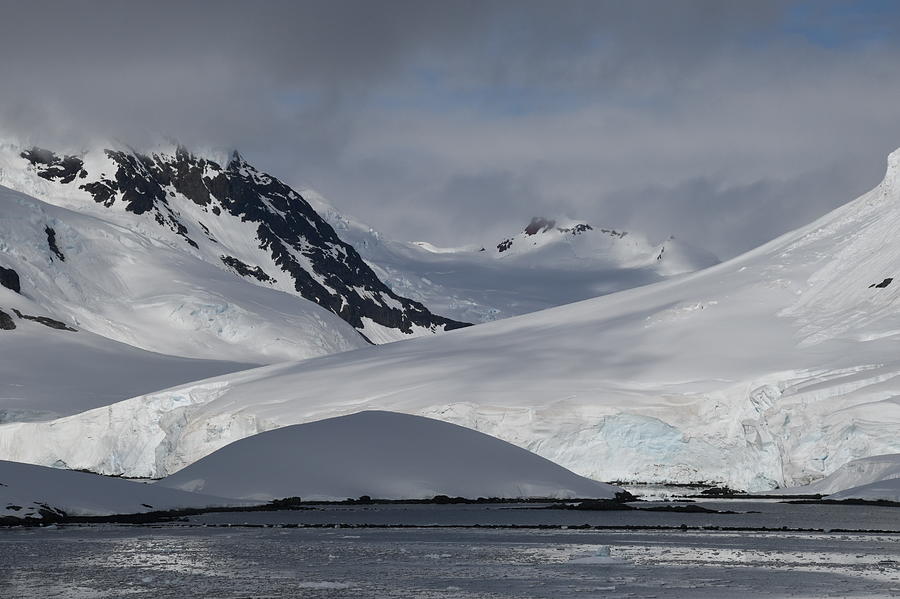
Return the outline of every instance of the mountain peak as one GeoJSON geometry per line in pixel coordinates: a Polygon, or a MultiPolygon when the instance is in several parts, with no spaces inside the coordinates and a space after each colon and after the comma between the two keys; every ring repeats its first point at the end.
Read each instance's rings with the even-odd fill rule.
{"type": "Polygon", "coordinates": [[[239,167],[244,166],[248,164],[240,152],[236,149],[231,151],[227,166],[228,168],[235,167],[239,167]]]}

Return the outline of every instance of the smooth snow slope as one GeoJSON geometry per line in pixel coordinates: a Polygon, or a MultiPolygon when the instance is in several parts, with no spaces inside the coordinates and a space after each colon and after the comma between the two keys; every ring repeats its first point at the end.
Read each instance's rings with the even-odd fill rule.
{"type": "Polygon", "coordinates": [[[29,518],[40,519],[44,517],[43,511],[57,514],[61,511],[70,516],[98,516],[114,514],[127,514],[176,509],[243,505],[247,503],[237,500],[214,497],[165,488],[159,486],[83,473],[5,461],[0,461],[0,518],[22,519],[29,518]]]}
{"type": "Polygon", "coordinates": [[[900,361],[900,279],[893,281],[900,263],[900,153],[893,153],[885,180],[869,193],[809,225],[731,261],[685,277],[439,336],[243,372],[151,394],[46,424],[14,424],[0,427],[0,456],[46,465],[62,459],[73,467],[140,476],[164,476],[233,441],[266,430],[374,408],[430,416],[474,428],[533,451],[580,474],[601,480],[686,481],[709,480],[751,490],[809,483],[855,458],[900,452],[900,361]]]}
{"type": "Polygon", "coordinates": [[[53,317],[31,300],[0,286],[0,311],[10,318],[15,328],[10,330],[0,328],[0,422],[31,420],[47,420],[111,404],[119,400],[166,386],[181,384],[197,379],[246,369],[252,365],[230,362],[181,358],[149,352],[116,342],[80,329],[74,331],[57,329],[16,315],[15,310],[26,316],[53,317]]]}
{"type": "Polygon", "coordinates": [[[829,495],[829,499],[859,498],[864,499],[883,499],[893,501],[900,501],[900,453],[868,457],[851,461],[841,466],[831,474],[823,479],[808,485],[784,490],[785,493],[829,495]]]}
{"type": "Polygon", "coordinates": [[[668,277],[705,268],[719,262],[713,255],[672,238],[660,244],[653,244],[640,234],[593,226],[585,223],[536,219],[516,235],[481,246],[452,248],[440,248],[425,242],[402,242],[389,239],[367,225],[341,213],[314,191],[305,189],[302,194],[343,240],[354,246],[372,268],[395,292],[421,302],[437,313],[468,322],[485,322],[536,311],[660,281],[668,277]]]}
{"type": "Polygon", "coordinates": [[[349,324],[311,302],[273,289],[261,287],[142,234],[104,220],[47,204],[24,194],[0,186],[0,266],[15,270],[20,278],[22,294],[68,324],[129,345],[164,354],[260,364],[328,354],[366,346],[365,342],[349,324]],[[51,231],[56,250],[50,245],[51,231]]]}
{"type": "Polygon", "coordinates": [[[422,417],[379,411],[369,411],[265,432],[240,440],[221,449],[161,481],[156,485],[220,496],[260,500],[298,496],[308,500],[340,500],[365,496],[388,499],[417,499],[445,495],[471,498],[496,497],[612,498],[621,489],[581,477],[541,457],[502,441],[469,429],[422,417]]]}
{"type": "Polygon", "coordinates": [[[860,499],[870,501],[883,501],[900,502],[900,478],[891,478],[871,483],[854,487],[829,495],[826,499],[835,500],[860,499]]]}

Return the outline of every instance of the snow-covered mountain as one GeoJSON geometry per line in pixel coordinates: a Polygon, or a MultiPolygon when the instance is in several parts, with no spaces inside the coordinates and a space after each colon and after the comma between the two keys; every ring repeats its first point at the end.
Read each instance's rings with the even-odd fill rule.
{"type": "Polygon", "coordinates": [[[583,300],[630,288],[660,281],[668,277],[705,268],[719,262],[713,255],[673,238],[656,245],[638,233],[594,226],[584,222],[535,218],[515,235],[480,246],[444,248],[423,241],[403,242],[390,239],[359,220],[343,214],[313,190],[303,190],[303,195],[344,240],[354,246],[379,277],[398,294],[415,299],[438,313],[466,322],[486,322],[583,300]]]}
{"type": "Polygon", "coordinates": [[[484,497],[596,498],[611,499],[622,489],[583,478],[539,456],[479,432],[432,419],[387,412],[371,411],[268,431],[240,440],[221,449],[154,485],[215,495],[264,501],[298,496],[308,500],[340,500],[365,496],[386,499],[428,499],[438,495],[473,498],[484,497]]]}
{"type": "MultiPolygon", "coordinates": [[[[133,278],[158,289],[155,300],[174,282],[200,288],[200,297],[183,296],[158,302],[159,309],[180,312],[175,317],[196,321],[229,307],[230,293],[204,287],[207,278],[240,279],[264,291],[244,292],[269,299],[263,303],[280,304],[285,314],[303,312],[326,323],[324,327],[309,323],[261,322],[262,326],[312,331],[312,337],[321,337],[320,328],[331,329],[325,336],[345,336],[318,311],[298,308],[272,291],[307,299],[346,321],[370,341],[378,343],[465,326],[461,323],[432,314],[422,305],[396,294],[383,284],[352,247],[342,241],[299,194],[275,178],[256,169],[235,152],[222,161],[189,153],[184,147],[161,148],[148,154],[114,146],[69,155],[5,142],[0,145],[0,183],[70,212],[46,211],[62,221],[90,217],[107,226],[101,235],[119,250],[123,260],[134,260],[133,278]],[[168,252],[163,261],[170,272],[153,272],[155,264],[143,264],[144,257],[168,252]],[[131,257],[123,247],[121,229],[132,236],[127,242],[138,243],[139,256],[131,257]],[[186,264],[188,272],[178,272],[178,262],[186,264]]],[[[74,251],[91,250],[82,260],[99,260],[91,274],[102,275],[104,255],[96,253],[104,247],[88,248],[76,245],[90,233],[82,228],[76,240],[65,226],[46,227],[54,233],[59,255],[53,256],[58,276],[75,279],[65,258],[67,244],[74,251]]],[[[210,327],[227,329],[220,337],[251,328],[256,316],[242,320],[239,312],[226,314],[226,324],[213,315],[210,327]],[[232,316],[244,324],[237,328],[232,316]]],[[[260,349],[263,356],[296,359],[310,355],[306,346],[291,352],[284,347],[260,349]]],[[[118,328],[121,336],[144,337],[143,331],[131,331],[124,319],[106,313],[110,328],[118,328]]],[[[121,286],[105,287],[106,281],[95,285],[104,296],[127,302],[132,297],[121,286]]],[[[173,353],[198,356],[193,350],[173,348],[173,353]]],[[[17,247],[6,240],[7,252],[15,254],[17,247]]],[[[344,339],[337,341],[344,349],[355,344],[344,339]]],[[[79,284],[88,284],[83,270],[78,275],[79,284]]],[[[0,240],[15,232],[0,230],[0,240]]],[[[286,339],[282,346],[293,344],[296,339],[286,339]]],[[[320,338],[299,345],[316,345],[320,338]]],[[[317,353],[334,351],[333,346],[317,353]]]]}
{"type": "Polygon", "coordinates": [[[178,470],[233,441],[266,430],[374,408],[430,416],[474,428],[527,448],[582,475],[601,480],[688,481],[711,480],[750,490],[808,483],[859,457],[900,452],[900,360],[900,287],[895,282],[900,255],[900,152],[890,155],[885,180],[870,192],[813,223],[735,259],[694,274],[573,304],[441,335],[227,375],[147,395],[47,423],[17,423],[0,426],[0,457],[43,464],[64,463],[101,472],[161,476],[178,470]]]}

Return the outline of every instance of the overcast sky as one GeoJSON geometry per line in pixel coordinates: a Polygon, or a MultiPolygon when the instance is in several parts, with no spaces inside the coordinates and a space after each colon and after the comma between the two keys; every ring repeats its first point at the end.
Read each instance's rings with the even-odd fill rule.
{"type": "Polygon", "coordinates": [[[597,224],[643,231],[659,241],[671,233],[727,258],[811,220],[876,185],[883,174],[886,154],[900,145],[900,5],[891,1],[836,2],[698,1],[480,1],[179,2],[53,2],[0,0],[0,130],[43,145],[78,146],[111,136],[138,146],[161,134],[195,147],[239,148],[252,163],[294,185],[315,187],[340,209],[399,239],[426,239],[442,244],[489,243],[523,227],[533,215],[568,216],[597,224]]]}

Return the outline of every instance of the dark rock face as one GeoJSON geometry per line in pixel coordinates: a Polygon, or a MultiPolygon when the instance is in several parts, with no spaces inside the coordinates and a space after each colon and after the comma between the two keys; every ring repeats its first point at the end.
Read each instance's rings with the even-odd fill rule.
{"type": "MultiPolygon", "coordinates": [[[[151,154],[106,150],[105,154],[116,168],[115,173],[88,173],[86,182],[74,181],[78,186],[89,193],[97,203],[110,207],[121,204],[127,212],[147,216],[181,236],[192,248],[200,247],[189,235],[189,225],[216,244],[205,224],[186,221],[177,208],[182,196],[209,214],[210,220],[227,213],[255,226],[258,247],[264,250],[281,270],[289,275],[297,293],[333,312],[358,329],[363,329],[367,318],[382,326],[412,334],[414,327],[454,329],[469,325],[432,314],[422,304],[397,295],[381,282],[352,246],[341,241],[330,225],[319,216],[301,195],[277,179],[255,169],[236,152],[224,167],[210,160],[195,156],[181,147],[173,154],[151,154]]],[[[222,256],[223,263],[238,274],[265,283],[274,282],[278,274],[265,272],[258,266],[252,267],[230,256],[222,256]]],[[[32,151],[26,159],[43,160],[43,151],[32,151]]]]}
{"type": "Polygon", "coordinates": [[[238,274],[245,277],[251,277],[263,282],[274,282],[275,280],[264,272],[261,267],[257,266],[253,268],[236,258],[231,256],[221,256],[222,262],[238,274]]]}
{"type": "Polygon", "coordinates": [[[77,330],[68,326],[64,323],[48,317],[40,316],[35,316],[24,314],[17,309],[12,309],[19,318],[32,321],[37,322],[45,326],[59,330],[63,330],[67,331],[76,332],[77,330]]]}
{"type": "MultiPolygon", "coordinates": [[[[562,227],[558,228],[559,231],[565,233],[570,233],[573,235],[578,235],[585,232],[594,229],[591,225],[584,223],[579,223],[570,228],[566,228],[562,227]]],[[[606,232],[606,230],[603,231],[606,232]]]]}
{"type": "Polygon", "coordinates": [[[60,261],[65,261],[65,257],[59,248],[56,242],[56,233],[54,229],[48,226],[45,226],[45,232],[47,237],[48,245],[50,249],[56,256],[60,261]]]}
{"type": "Polygon", "coordinates": [[[497,245],[498,252],[503,252],[511,248],[513,244],[513,239],[506,239],[497,245]]]}
{"type": "MultiPolygon", "coordinates": [[[[191,168],[186,166],[186,152],[179,150],[171,164],[163,162],[164,158],[155,155],[151,157],[135,153],[107,150],[106,154],[115,164],[117,168],[114,178],[107,177],[79,186],[91,194],[96,202],[111,207],[120,197],[126,211],[139,215],[150,212],[158,224],[169,228],[185,239],[191,247],[198,248],[197,243],[189,237],[187,229],[169,203],[169,197],[165,188],[174,186],[178,190],[176,183],[184,184],[185,188],[196,191],[192,184],[195,180],[196,169],[202,169],[204,161],[200,161],[191,168]]],[[[197,199],[191,198],[195,202],[203,205],[201,192],[197,199]]]]}
{"type": "Polygon", "coordinates": [[[21,293],[20,279],[18,273],[14,270],[0,266],[0,285],[17,293],[21,293]]]}
{"type": "Polygon", "coordinates": [[[541,231],[546,232],[555,227],[556,221],[538,217],[534,217],[524,231],[526,235],[534,235],[541,231]]]}
{"type": "Polygon", "coordinates": [[[20,156],[30,162],[39,176],[47,180],[65,183],[71,183],[77,178],[85,178],[87,174],[83,167],[83,162],[80,158],[73,156],[60,157],[50,151],[37,148],[32,148],[21,153],[20,156]]]}
{"type": "Polygon", "coordinates": [[[628,235],[627,231],[617,231],[614,229],[600,229],[601,232],[609,235],[613,237],[623,238],[628,235]]]}
{"type": "Polygon", "coordinates": [[[892,283],[893,279],[892,277],[888,278],[886,278],[881,282],[876,284],[872,284],[868,287],[870,288],[885,288],[887,287],[892,283]]]}
{"type": "Polygon", "coordinates": [[[0,330],[15,330],[16,326],[14,321],[10,315],[0,309],[0,330]]]}

